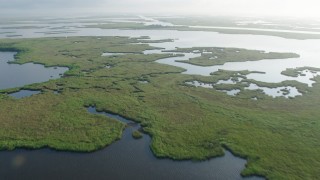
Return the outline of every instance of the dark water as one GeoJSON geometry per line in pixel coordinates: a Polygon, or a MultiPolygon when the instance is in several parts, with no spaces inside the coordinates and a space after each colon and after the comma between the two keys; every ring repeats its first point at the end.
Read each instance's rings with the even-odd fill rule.
{"type": "Polygon", "coordinates": [[[46,68],[42,65],[30,63],[25,64],[21,65],[13,64],[9,64],[6,62],[13,61],[14,61],[14,55],[17,53],[11,52],[0,52],[0,89],[3,89],[19,87],[29,84],[43,82],[47,81],[51,79],[55,79],[60,78],[60,75],[64,73],[64,72],[68,70],[68,68],[63,67],[59,67],[53,68],[55,67],[46,68]]]}
{"type": "MultiPolygon", "coordinates": [[[[140,128],[139,125],[119,116],[106,113],[98,113],[103,114],[129,124],[124,133],[122,139],[114,143],[105,149],[91,153],[82,153],[58,152],[47,149],[37,150],[17,150],[10,152],[5,151],[0,153],[0,175],[1,179],[71,179],[81,180],[84,179],[149,179],[155,180],[170,179],[192,180],[197,179],[205,180],[252,179],[261,179],[257,177],[242,178],[239,173],[244,169],[246,160],[233,156],[230,152],[226,151],[224,157],[220,157],[205,161],[198,162],[186,161],[175,161],[167,159],[157,159],[152,153],[149,147],[150,141],[150,137],[144,134],[142,139],[136,140],[132,137],[131,133],[135,130],[140,128]]],[[[90,113],[97,113],[94,108],[87,108],[90,113]]]]}
{"type": "Polygon", "coordinates": [[[41,93],[41,91],[24,90],[21,90],[19,91],[14,93],[8,94],[11,96],[18,99],[26,97],[29,97],[33,95],[41,93]]]}

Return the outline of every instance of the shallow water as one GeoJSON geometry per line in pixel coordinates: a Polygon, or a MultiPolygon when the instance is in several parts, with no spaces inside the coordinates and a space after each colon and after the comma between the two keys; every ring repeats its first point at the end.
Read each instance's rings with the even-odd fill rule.
{"type": "Polygon", "coordinates": [[[217,90],[219,91],[227,93],[227,95],[231,96],[235,96],[242,91],[238,89],[233,89],[231,90],[217,90]]]}
{"type": "Polygon", "coordinates": [[[37,91],[25,90],[20,90],[20,91],[9,94],[9,96],[11,96],[17,99],[19,99],[32,96],[33,95],[35,95],[41,93],[41,91],[37,91]]]}
{"type": "Polygon", "coordinates": [[[9,64],[6,62],[13,61],[14,61],[14,55],[17,53],[13,52],[0,52],[0,89],[3,89],[19,87],[30,84],[35,83],[43,82],[47,81],[51,79],[55,79],[60,78],[62,74],[68,70],[69,69],[64,67],[60,67],[54,68],[55,67],[46,68],[42,65],[30,63],[25,64],[21,65],[15,64],[9,64]]]}
{"type": "Polygon", "coordinates": [[[212,88],[213,88],[214,84],[212,83],[205,83],[197,81],[193,81],[191,82],[185,82],[186,84],[191,85],[197,87],[212,88]]]}
{"type": "Polygon", "coordinates": [[[129,53],[113,53],[107,52],[109,53],[103,53],[102,56],[116,56],[128,54],[129,53]]]}
{"type": "Polygon", "coordinates": [[[251,83],[248,88],[247,86],[245,89],[254,90],[262,90],[265,94],[274,97],[272,98],[279,97],[284,97],[286,98],[300,96],[302,95],[297,89],[296,87],[289,86],[273,88],[263,87],[259,87],[258,85],[251,83]]]}
{"type": "MultiPolygon", "coordinates": [[[[4,29],[0,31],[14,31],[24,37],[54,37],[58,36],[62,37],[69,36],[129,36],[134,37],[145,36],[149,36],[153,39],[166,39],[168,38],[175,39],[175,42],[157,43],[151,45],[161,47],[167,50],[171,50],[177,47],[183,48],[184,47],[233,47],[250,49],[280,52],[292,52],[300,54],[300,58],[285,59],[279,60],[267,60],[232,63],[227,63],[221,66],[201,67],[200,66],[188,65],[184,63],[170,62],[170,64],[187,69],[186,74],[191,74],[208,75],[218,69],[233,70],[245,70],[260,71],[267,72],[264,74],[252,74],[248,75],[248,78],[266,82],[280,82],[286,80],[297,80],[309,84],[313,84],[308,78],[298,78],[281,75],[281,72],[287,68],[292,68],[305,66],[320,67],[320,62],[318,60],[320,49],[320,40],[301,40],[289,39],[259,35],[231,34],[221,34],[214,32],[199,32],[185,31],[163,30],[126,30],[108,29],[86,28],[78,28],[83,25],[95,23],[77,23],[66,23],[61,25],[69,27],[69,30],[76,30],[76,32],[61,34],[47,34],[35,33],[37,29],[4,29]]],[[[0,33],[0,37],[5,36],[0,33]]],[[[45,24],[49,26],[51,24],[45,24]]]]}
{"type": "MultiPolygon", "coordinates": [[[[266,87],[261,87],[253,83],[250,83],[249,86],[244,88],[246,90],[262,90],[263,93],[274,98],[279,97],[284,97],[286,98],[300,96],[303,94],[299,92],[296,87],[289,86],[272,88],[266,87]]],[[[226,80],[220,80],[216,83],[206,83],[197,81],[185,82],[186,84],[191,85],[197,87],[210,88],[214,88],[215,85],[224,84],[235,84],[238,82],[233,81],[230,79],[226,80]]],[[[238,89],[233,89],[231,90],[217,90],[219,91],[224,92],[231,96],[235,96],[242,91],[238,89]]],[[[241,78],[239,78],[239,83],[241,80],[241,78]]]]}

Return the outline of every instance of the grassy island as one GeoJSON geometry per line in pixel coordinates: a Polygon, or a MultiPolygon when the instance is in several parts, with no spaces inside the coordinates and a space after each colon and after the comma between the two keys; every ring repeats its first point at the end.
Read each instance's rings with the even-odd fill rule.
{"type": "Polygon", "coordinates": [[[137,130],[132,133],[132,137],[136,139],[141,139],[143,137],[142,133],[137,130]]]}

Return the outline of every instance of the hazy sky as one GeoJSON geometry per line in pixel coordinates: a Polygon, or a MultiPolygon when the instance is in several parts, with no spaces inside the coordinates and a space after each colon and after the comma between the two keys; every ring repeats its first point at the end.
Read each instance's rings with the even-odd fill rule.
{"type": "Polygon", "coordinates": [[[320,17],[320,0],[0,0],[0,13],[8,15],[21,14],[38,12],[43,14],[48,13],[55,13],[59,14],[64,13],[79,12],[112,13],[152,13],[160,15],[175,14],[223,15],[245,15],[278,16],[289,16],[302,17],[311,16],[320,17]]]}

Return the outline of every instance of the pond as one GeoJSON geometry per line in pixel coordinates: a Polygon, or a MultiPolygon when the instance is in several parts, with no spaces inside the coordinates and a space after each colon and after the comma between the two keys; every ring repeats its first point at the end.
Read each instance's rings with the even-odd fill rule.
{"type": "Polygon", "coordinates": [[[17,99],[20,99],[25,97],[29,97],[33,95],[35,95],[41,93],[41,91],[27,90],[20,90],[20,91],[8,94],[10,95],[8,96],[11,96],[17,99]]]}
{"type": "Polygon", "coordinates": [[[34,83],[38,83],[47,81],[51,79],[55,79],[60,78],[62,74],[68,70],[68,68],[62,67],[51,67],[47,68],[42,65],[38,64],[29,63],[20,65],[16,64],[11,64],[7,63],[10,62],[14,61],[14,55],[17,53],[13,52],[0,52],[0,89],[4,89],[20,87],[26,85],[34,83]]]}

